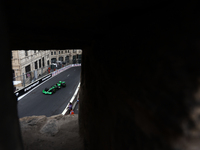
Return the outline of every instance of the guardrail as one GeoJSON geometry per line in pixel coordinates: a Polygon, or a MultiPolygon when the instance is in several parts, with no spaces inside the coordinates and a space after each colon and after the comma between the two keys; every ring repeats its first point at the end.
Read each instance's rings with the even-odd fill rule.
{"type": "Polygon", "coordinates": [[[53,72],[52,73],[52,77],[55,76],[69,68],[79,66],[81,66],[81,64],[72,64],[67,66],[66,66],[60,69],[53,72]]]}
{"type": "Polygon", "coordinates": [[[22,89],[15,92],[13,93],[16,95],[17,99],[22,96],[29,92],[35,88],[39,86],[44,82],[45,82],[49,79],[55,76],[68,69],[72,67],[81,66],[81,64],[72,64],[67,66],[66,66],[60,69],[48,74],[48,75],[45,76],[41,78],[30,84],[22,89]]]}

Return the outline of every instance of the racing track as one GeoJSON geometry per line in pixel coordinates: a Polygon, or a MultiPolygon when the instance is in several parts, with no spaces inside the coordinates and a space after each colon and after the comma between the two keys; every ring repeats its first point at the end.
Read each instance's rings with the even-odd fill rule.
{"type": "Polygon", "coordinates": [[[48,117],[54,115],[60,114],[65,108],[69,102],[73,95],[80,81],[80,77],[81,67],[73,67],[68,69],[54,77],[49,80],[38,87],[18,101],[18,114],[19,118],[27,116],[38,115],[45,115],[48,117]],[[56,83],[61,80],[62,81],[66,81],[66,87],[59,90],[54,94],[52,95],[43,95],[42,90],[46,87],[50,87],[56,83]]]}

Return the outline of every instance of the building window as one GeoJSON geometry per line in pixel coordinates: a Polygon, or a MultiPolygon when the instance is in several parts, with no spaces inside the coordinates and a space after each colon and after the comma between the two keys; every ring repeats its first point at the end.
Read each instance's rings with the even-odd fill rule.
{"type": "Polygon", "coordinates": [[[76,55],[74,55],[73,58],[73,64],[77,63],[76,62],[76,55]]]}
{"type": "Polygon", "coordinates": [[[57,59],[56,58],[52,58],[51,61],[51,63],[56,63],[57,59]]]}
{"type": "Polygon", "coordinates": [[[61,54],[63,54],[63,51],[61,51],[61,54]]]}
{"type": "Polygon", "coordinates": [[[73,50],[73,53],[76,53],[76,50],[73,50]]]}
{"type": "Polygon", "coordinates": [[[25,56],[28,56],[28,52],[26,50],[25,52],[25,56]]]}
{"type": "Polygon", "coordinates": [[[47,64],[49,67],[49,61],[48,59],[47,64]]]}
{"type": "Polygon", "coordinates": [[[65,50],[65,53],[67,53],[67,50],[65,50]]]}
{"type": "Polygon", "coordinates": [[[59,57],[59,61],[63,61],[63,57],[59,57]]]}
{"type": "Polygon", "coordinates": [[[45,66],[44,61],[44,56],[42,59],[43,68],[45,66]]]}
{"type": "Polygon", "coordinates": [[[38,69],[37,62],[36,60],[35,65],[35,69],[38,69]]]}
{"type": "Polygon", "coordinates": [[[27,78],[29,78],[31,75],[30,70],[31,72],[31,68],[29,64],[28,66],[25,67],[26,77],[27,78]]]}
{"type": "Polygon", "coordinates": [[[51,55],[53,55],[53,52],[51,52],[51,55]]]}
{"type": "Polygon", "coordinates": [[[41,68],[41,58],[39,61],[39,68],[41,68]]]}
{"type": "Polygon", "coordinates": [[[59,53],[60,55],[60,50],[59,53]]]}
{"type": "Polygon", "coordinates": [[[56,55],[56,51],[54,51],[54,55],[56,55]]]}
{"type": "Polygon", "coordinates": [[[66,63],[69,63],[69,56],[66,56],[65,59],[66,63]]]}
{"type": "Polygon", "coordinates": [[[78,55],[78,63],[81,63],[81,59],[82,55],[78,55]]]}

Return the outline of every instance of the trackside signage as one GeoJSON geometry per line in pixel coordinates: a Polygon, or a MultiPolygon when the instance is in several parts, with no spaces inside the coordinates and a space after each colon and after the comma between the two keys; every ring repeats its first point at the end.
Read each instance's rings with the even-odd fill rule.
{"type": "Polygon", "coordinates": [[[71,64],[73,65],[69,65],[62,68],[53,72],[52,75],[53,76],[55,76],[64,71],[72,67],[81,66],[81,64],[71,64]]]}
{"type": "Polygon", "coordinates": [[[50,78],[51,76],[52,78],[52,74],[51,74],[47,76],[42,79],[42,82],[50,78]]]}
{"type": "Polygon", "coordinates": [[[40,83],[38,80],[37,82],[31,85],[24,89],[24,93],[25,92],[31,89],[40,83]]]}
{"type": "Polygon", "coordinates": [[[42,78],[37,81],[36,81],[23,89],[20,90],[15,93],[16,97],[19,97],[23,95],[37,86],[48,79],[52,77],[52,74],[50,74],[42,78]]]}

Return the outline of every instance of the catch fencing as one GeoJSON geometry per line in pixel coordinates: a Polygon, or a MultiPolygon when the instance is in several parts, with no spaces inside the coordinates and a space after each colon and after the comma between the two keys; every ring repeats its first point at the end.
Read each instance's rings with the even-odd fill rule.
{"type": "Polygon", "coordinates": [[[70,67],[79,65],[77,64],[71,64],[69,65],[63,65],[59,67],[55,68],[50,67],[52,66],[48,66],[37,69],[34,70],[13,78],[14,92],[15,92],[24,88],[28,86],[32,83],[33,83],[37,80],[38,80],[43,77],[47,75],[48,74],[52,73],[52,76],[54,76],[65,70],[70,67]]]}
{"type": "Polygon", "coordinates": [[[34,82],[39,79],[50,73],[54,71],[54,69],[52,69],[48,66],[47,66],[37,69],[34,70],[21,75],[13,78],[14,92],[23,88],[34,82]]]}

